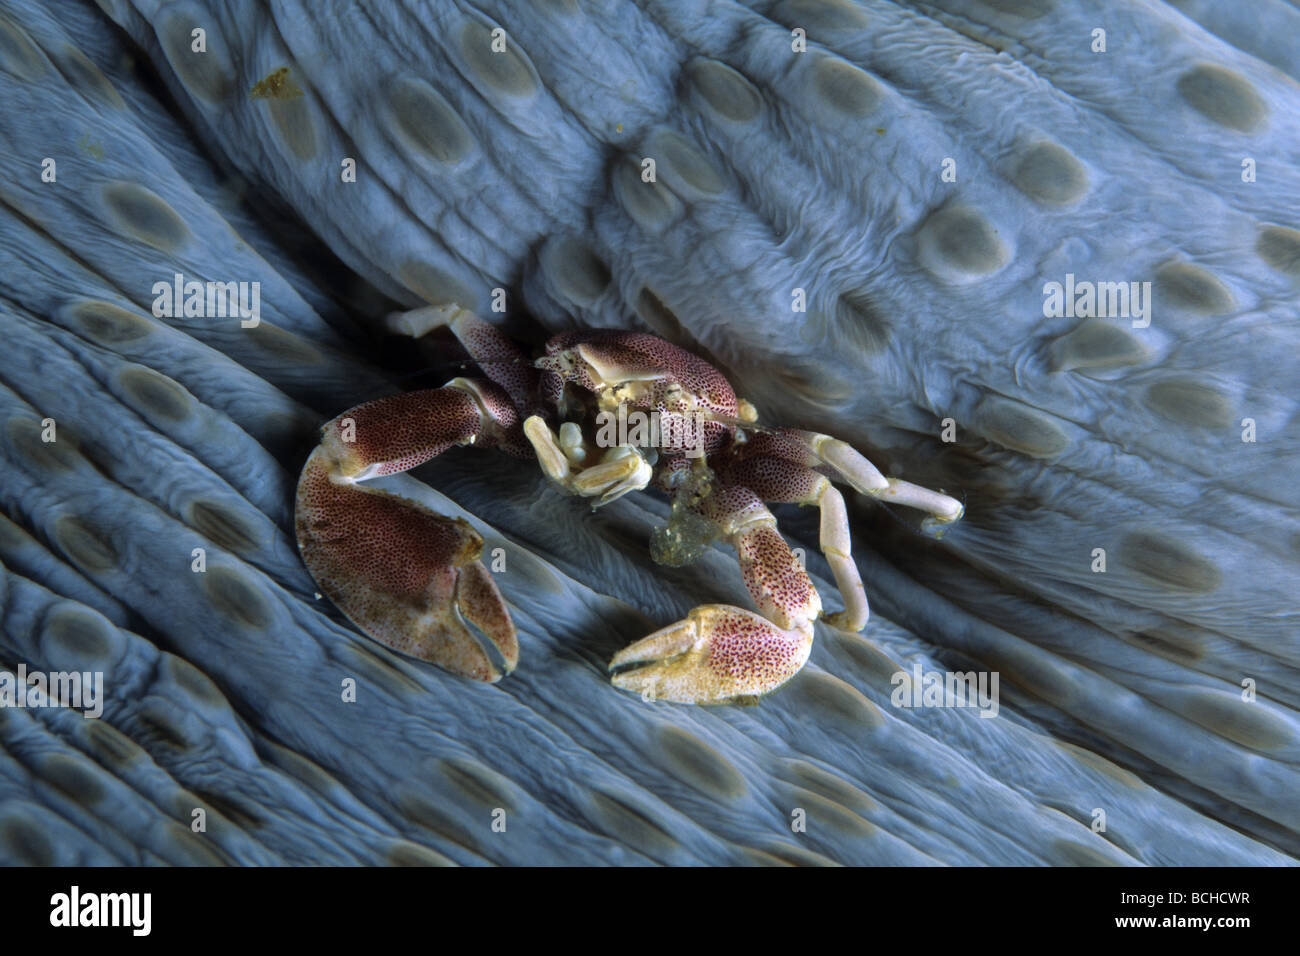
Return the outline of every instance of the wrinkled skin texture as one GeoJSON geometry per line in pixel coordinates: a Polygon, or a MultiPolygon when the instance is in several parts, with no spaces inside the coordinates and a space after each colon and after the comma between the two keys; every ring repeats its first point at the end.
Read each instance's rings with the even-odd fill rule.
{"type": "MultiPolygon", "coordinates": [[[[314,16],[319,5],[275,3],[224,13],[218,4],[108,1],[51,16],[37,3],[10,4],[0,20],[0,159],[19,174],[0,182],[0,463],[0,664],[105,671],[104,719],[55,710],[0,710],[0,859],[18,862],[404,862],[1285,863],[1297,852],[1296,433],[1300,93],[1294,5],[1262,2],[1252,30],[1215,3],[1032,4],[791,2],[701,10],[691,3],[584,10],[563,2],[314,16]],[[593,517],[510,458],[451,454],[389,486],[472,524],[507,560],[497,576],[532,667],[488,690],[379,650],[319,602],[293,548],[293,483],[319,425],[337,411],[397,387],[359,323],[450,297],[487,316],[496,286],[511,290],[509,322],[538,341],[574,325],[647,329],[709,358],[765,416],[846,438],[890,473],[964,497],[966,519],[937,545],[872,504],[855,521],[855,556],[873,598],[873,622],[859,638],[820,632],[805,671],[758,707],[703,710],[648,704],[607,687],[603,664],[616,649],[702,603],[745,603],[734,559],[717,548],[682,570],[651,566],[644,545],[668,507],[650,496],[625,497],[593,517]],[[261,282],[262,324],[150,316],[151,286],[174,274],[261,282]],[[1070,275],[1089,281],[1152,281],[1151,326],[1043,315],[1043,285],[1070,275]],[[999,671],[1001,712],[891,706],[891,675],[913,668],[999,671]],[[286,64],[298,96],[250,96],[253,85],[286,64]],[[208,27],[209,60],[186,52],[195,22],[208,27]],[[501,59],[482,51],[495,24],[512,38],[501,59]],[[792,26],[808,31],[803,60],[788,54],[792,26]],[[189,832],[192,808],[208,809],[208,834],[189,832]],[[131,55],[154,64],[161,89],[132,67],[131,55]],[[58,185],[39,181],[45,156],[58,160],[58,185]],[[496,807],[512,816],[507,836],[489,830],[496,807]],[[357,183],[339,182],[342,157],[357,159],[357,183]],[[642,157],[657,158],[657,183],[640,182],[642,157]],[[1109,53],[1089,51],[1095,26],[1106,27],[1109,53]],[[789,831],[795,808],[808,812],[807,833],[789,831]],[[58,442],[40,441],[44,418],[58,422],[58,442]],[[344,679],[357,680],[357,702],[339,700],[344,679]]],[[[817,589],[831,594],[808,514],[781,520],[806,549],[817,589]]]]}

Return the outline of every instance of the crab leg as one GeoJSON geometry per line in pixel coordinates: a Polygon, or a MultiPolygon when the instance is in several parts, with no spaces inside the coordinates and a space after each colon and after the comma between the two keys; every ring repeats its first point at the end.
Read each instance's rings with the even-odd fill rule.
{"type": "Polygon", "coordinates": [[[393,330],[421,336],[437,328],[448,327],[485,375],[508,395],[516,408],[529,409],[536,400],[539,372],[525,354],[496,327],[473,313],[454,304],[446,304],[424,307],[388,316],[388,324],[393,330]]]}
{"type": "Polygon", "coordinates": [[[961,519],[964,511],[962,504],[949,496],[899,479],[886,477],[867,459],[847,443],[824,434],[793,429],[779,429],[773,432],[756,434],[746,445],[746,457],[769,455],[812,467],[827,467],[841,480],[863,494],[931,513],[922,526],[926,531],[937,532],[961,519]]]}
{"type": "Polygon", "coordinates": [[[854,632],[862,630],[869,618],[869,606],[858,569],[852,557],[849,524],[844,499],[828,478],[806,466],[781,458],[763,456],[744,459],[723,470],[722,477],[729,484],[742,486],[751,490],[765,501],[818,506],[820,513],[820,547],[830,566],[845,605],[845,610],[824,619],[833,627],[854,632]]]}
{"type": "Polygon", "coordinates": [[[762,615],[727,605],[706,605],[693,609],[688,617],[625,648],[611,659],[610,669],[636,667],[615,674],[613,684],[649,697],[683,703],[719,703],[739,697],[767,694],[787,681],[803,667],[811,651],[814,621],[821,613],[821,601],[802,565],[776,529],[775,519],[754,492],[742,487],[721,487],[698,507],[702,515],[716,523],[720,531],[736,548],[745,582],[762,615]]]}
{"type": "Polygon", "coordinates": [[[296,530],[303,561],[323,593],[368,636],[396,651],[437,664],[459,675],[495,682],[517,664],[519,643],[503,598],[479,559],[483,540],[465,521],[442,516],[415,502],[381,491],[362,488],[357,482],[410,469],[454,445],[507,443],[518,429],[518,417],[506,395],[492,383],[459,379],[443,388],[401,394],[356,406],[323,426],[322,441],[305,464],[296,491],[296,530]],[[498,651],[504,665],[498,668],[466,625],[474,625],[498,651]]]}

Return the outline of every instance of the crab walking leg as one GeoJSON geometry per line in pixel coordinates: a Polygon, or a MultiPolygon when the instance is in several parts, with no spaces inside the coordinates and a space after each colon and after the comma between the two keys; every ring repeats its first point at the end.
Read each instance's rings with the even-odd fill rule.
{"type": "Polygon", "coordinates": [[[509,400],[490,383],[459,380],[449,387],[397,395],[355,407],[323,426],[322,441],[304,466],[297,488],[295,519],[298,543],[305,565],[323,593],[365,634],[396,651],[437,664],[454,673],[482,681],[495,681],[515,667],[519,655],[516,632],[503,598],[480,561],[483,540],[466,521],[444,517],[413,501],[356,484],[368,478],[407,470],[456,444],[493,443],[506,437],[517,424],[505,413],[509,400]],[[504,666],[499,669],[467,626],[473,624],[499,652],[504,666]]]}
{"type": "Polygon", "coordinates": [[[386,323],[392,330],[418,337],[438,328],[448,327],[482,371],[490,380],[506,392],[516,407],[526,409],[536,402],[539,372],[520,348],[492,324],[453,303],[423,307],[407,312],[390,314],[386,323]]]}
{"type": "Polygon", "coordinates": [[[850,529],[844,499],[828,478],[803,465],[781,458],[764,456],[745,459],[724,469],[720,476],[729,484],[748,488],[765,501],[818,506],[820,514],[820,545],[835,578],[845,609],[824,619],[830,626],[853,632],[861,631],[869,619],[869,605],[857,566],[852,557],[850,529]]]}
{"type": "Polygon", "coordinates": [[[812,467],[828,467],[842,480],[861,493],[928,512],[931,516],[922,523],[925,530],[934,531],[958,521],[965,512],[962,504],[950,496],[895,478],[887,478],[866,458],[846,442],[824,434],[793,429],[779,429],[772,433],[755,435],[746,446],[746,455],[770,455],[812,467]]]}
{"type": "Polygon", "coordinates": [[[813,623],[821,612],[821,600],[800,562],[776,529],[774,517],[752,491],[738,487],[721,487],[700,505],[701,514],[715,522],[737,551],[745,582],[763,615],[727,605],[706,605],[693,609],[686,619],[654,633],[622,650],[611,659],[610,668],[636,667],[613,675],[614,685],[653,698],[682,703],[719,703],[739,697],[767,694],[785,683],[804,666],[810,653],[814,634],[813,623]]]}

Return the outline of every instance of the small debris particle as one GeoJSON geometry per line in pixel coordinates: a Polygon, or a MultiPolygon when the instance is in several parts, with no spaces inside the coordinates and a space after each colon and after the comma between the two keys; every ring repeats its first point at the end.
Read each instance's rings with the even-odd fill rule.
{"type": "Polygon", "coordinates": [[[78,148],[96,160],[102,160],[105,155],[104,149],[100,143],[91,140],[88,134],[83,133],[77,142],[78,148]]]}
{"type": "Polygon", "coordinates": [[[289,67],[281,66],[252,87],[250,94],[252,98],[281,99],[291,99],[301,97],[305,94],[291,79],[289,67]]]}

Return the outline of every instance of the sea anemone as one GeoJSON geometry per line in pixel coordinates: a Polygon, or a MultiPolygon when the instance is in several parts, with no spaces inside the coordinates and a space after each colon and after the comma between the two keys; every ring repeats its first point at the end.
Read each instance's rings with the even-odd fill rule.
{"type": "MultiPolygon", "coordinates": [[[[1297,446],[1300,441],[1300,86],[1300,11],[1281,0],[1237,8],[1214,3],[801,0],[745,4],[490,2],[478,6],[101,0],[93,5],[12,2],[0,20],[0,284],[0,669],[103,674],[102,717],[63,707],[0,707],[0,863],[863,863],[1272,864],[1290,862],[1300,846],[1297,446]],[[533,343],[573,326],[644,329],[710,358],[768,420],[835,434],[867,451],[886,473],[945,490],[967,504],[962,525],[935,542],[907,515],[858,501],[854,549],[875,613],[861,637],[821,628],[805,672],[754,707],[694,708],[647,702],[609,687],[604,664],[616,650],[700,604],[747,602],[733,556],[710,546],[690,568],[654,565],[647,544],[670,513],[666,500],[633,494],[595,513],[550,489],[535,466],[467,448],[388,485],[473,524],[502,559],[495,577],[520,626],[520,669],[486,688],[374,645],[319,597],[293,546],[293,485],[319,425],[347,407],[458,365],[452,341],[403,324],[405,309],[454,301],[533,343]],[[1002,699],[992,720],[965,706],[909,706],[913,683],[956,671],[999,675],[1002,699]],[[257,316],[194,314],[154,289],[179,281],[258,283],[257,316]]],[[[811,515],[779,513],[823,594],[832,594],[811,515]]]]}

